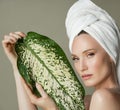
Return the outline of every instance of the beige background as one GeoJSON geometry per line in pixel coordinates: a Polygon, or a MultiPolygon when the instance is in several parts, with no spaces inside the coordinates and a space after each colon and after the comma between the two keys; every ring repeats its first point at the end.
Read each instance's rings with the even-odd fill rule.
{"type": "MultiPolygon", "coordinates": [[[[65,20],[66,14],[69,8],[76,0],[0,0],[0,43],[2,40],[4,35],[9,33],[10,32],[18,31],[22,31],[26,33],[29,31],[34,31],[45,35],[50,37],[56,41],[63,48],[71,62],[70,55],[68,48],[68,39],[65,30],[64,22],[65,20]]],[[[9,61],[8,60],[3,51],[1,43],[0,44],[0,110],[18,110],[17,100],[15,84],[11,66],[9,61]]],[[[93,0],[95,3],[107,10],[120,26],[120,15],[119,13],[120,9],[119,4],[120,6],[120,0],[93,0]]],[[[91,93],[92,89],[89,88],[85,90],[87,93],[91,93]]]]}

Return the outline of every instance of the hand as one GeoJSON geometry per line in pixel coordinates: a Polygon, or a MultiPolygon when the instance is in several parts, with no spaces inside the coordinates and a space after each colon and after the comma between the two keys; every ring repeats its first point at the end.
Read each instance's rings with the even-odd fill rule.
{"type": "Polygon", "coordinates": [[[26,91],[31,101],[31,103],[32,103],[40,107],[44,110],[51,110],[49,109],[54,110],[58,110],[56,105],[54,101],[50,98],[46,92],[45,92],[40,84],[36,83],[36,87],[41,95],[41,97],[38,97],[33,94],[30,88],[29,86],[28,88],[28,86],[22,77],[22,81],[24,85],[26,91]]]}
{"type": "Polygon", "coordinates": [[[19,39],[26,36],[24,33],[20,32],[15,32],[13,33],[9,33],[9,35],[5,35],[4,38],[4,40],[2,42],[3,47],[6,54],[8,58],[13,65],[16,64],[17,56],[16,52],[15,51],[15,47],[14,49],[15,44],[17,41],[19,39]]]}

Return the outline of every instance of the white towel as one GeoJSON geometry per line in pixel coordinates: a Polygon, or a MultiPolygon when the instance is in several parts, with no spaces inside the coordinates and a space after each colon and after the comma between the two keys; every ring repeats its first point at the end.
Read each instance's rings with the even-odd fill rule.
{"type": "Polygon", "coordinates": [[[87,0],[80,0],[76,2],[75,2],[69,10],[67,14],[66,20],[65,25],[66,23],[66,28],[67,34],[69,38],[69,48],[71,52],[71,49],[74,37],[78,35],[78,33],[79,33],[83,30],[90,34],[93,38],[97,40],[99,43],[106,51],[111,57],[113,60],[116,66],[116,69],[118,77],[119,85],[120,83],[120,32],[115,22],[111,16],[104,10],[92,2],[93,1],[87,0]]]}

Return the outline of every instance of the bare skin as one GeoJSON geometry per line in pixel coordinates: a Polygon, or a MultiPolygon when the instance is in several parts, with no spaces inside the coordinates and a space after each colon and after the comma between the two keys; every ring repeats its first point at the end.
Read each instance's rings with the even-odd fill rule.
{"type": "Polygon", "coordinates": [[[97,107],[97,110],[102,110],[100,109],[107,110],[120,110],[120,104],[119,106],[120,100],[120,89],[116,88],[117,89],[114,88],[110,88],[112,89],[100,89],[94,92],[94,93],[91,100],[90,109],[88,110],[96,110],[97,107]]]}
{"type": "Polygon", "coordinates": [[[92,96],[90,102],[90,106],[88,110],[120,110],[120,104],[119,106],[120,98],[120,88],[117,82],[117,76],[116,76],[114,63],[110,57],[105,51],[97,42],[97,41],[87,34],[80,34],[79,36],[75,37],[72,47],[72,56],[74,63],[76,69],[79,75],[83,81],[85,85],[86,86],[95,88],[95,91],[92,96]]]}

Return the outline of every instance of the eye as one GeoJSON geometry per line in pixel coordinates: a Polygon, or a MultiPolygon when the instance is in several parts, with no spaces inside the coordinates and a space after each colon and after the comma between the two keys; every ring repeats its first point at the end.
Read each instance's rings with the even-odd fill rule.
{"type": "Polygon", "coordinates": [[[73,62],[74,61],[78,61],[80,59],[77,57],[72,57],[73,62]]]}
{"type": "Polygon", "coordinates": [[[92,57],[96,54],[92,52],[91,52],[87,54],[87,57],[92,57]]]}

